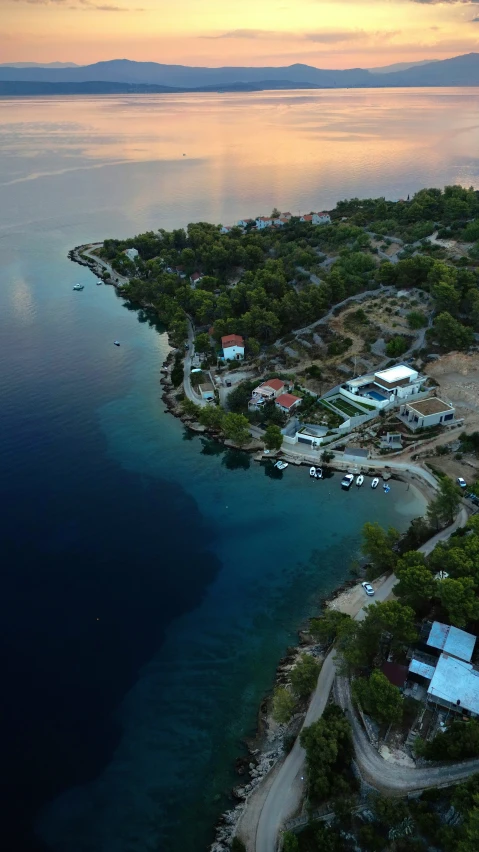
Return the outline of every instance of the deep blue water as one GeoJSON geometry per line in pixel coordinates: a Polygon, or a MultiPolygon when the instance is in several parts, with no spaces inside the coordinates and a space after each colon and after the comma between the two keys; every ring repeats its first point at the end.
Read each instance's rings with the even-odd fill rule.
{"type": "Polygon", "coordinates": [[[0,467],[2,570],[0,604],[2,804],[2,833],[8,849],[68,852],[197,852],[205,848],[233,777],[231,767],[244,735],[253,732],[258,702],[270,684],[277,661],[320,596],[344,579],[357,552],[361,525],[372,518],[404,528],[424,505],[398,484],[388,496],[367,490],[342,493],[338,479],[312,483],[305,469],[289,469],[277,480],[243,454],[228,453],[201,438],[186,436],[180,423],[164,413],[158,371],[168,350],[166,335],[144,314],[128,309],[112,288],[96,286],[90,272],[67,261],[67,249],[85,241],[199,220],[228,221],[279,206],[294,210],[328,206],[348,194],[405,194],[424,184],[478,180],[476,132],[468,123],[474,104],[470,90],[464,94],[398,93],[395,113],[390,106],[397,94],[298,94],[239,97],[0,100],[0,343],[0,467]],[[406,145],[401,120],[420,123],[426,106],[432,120],[421,144],[436,154],[425,180],[414,148],[406,145]],[[275,126],[275,154],[247,140],[263,138],[275,126]],[[435,145],[446,114],[451,131],[438,154],[435,145]],[[374,169],[366,156],[365,132],[377,155],[374,169]],[[359,178],[350,162],[367,162],[369,171],[359,178]],[[391,146],[395,151],[395,176],[388,174],[391,146]],[[339,129],[355,124],[343,144],[339,129]],[[71,291],[76,280],[86,284],[82,293],[71,291]]]}

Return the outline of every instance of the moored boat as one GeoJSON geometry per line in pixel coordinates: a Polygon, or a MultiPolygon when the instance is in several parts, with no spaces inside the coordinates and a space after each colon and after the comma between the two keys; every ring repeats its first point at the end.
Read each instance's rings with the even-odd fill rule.
{"type": "Polygon", "coordinates": [[[390,489],[391,490],[390,486],[386,483],[383,485],[383,489],[385,493],[389,493],[390,489]]]}
{"type": "Polygon", "coordinates": [[[115,340],[114,343],[114,345],[119,347],[120,346],[120,342],[117,340],[115,340]]]}
{"type": "Polygon", "coordinates": [[[316,472],[315,475],[316,479],[322,479],[323,477],[323,472],[321,467],[317,467],[319,468],[316,468],[316,472]]]}
{"type": "Polygon", "coordinates": [[[309,473],[310,477],[316,477],[316,469],[313,465],[312,467],[311,465],[309,473]]]}
{"type": "Polygon", "coordinates": [[[354,480],[354,475],[352,474],[346,474],[343,478],[341,482],[341,487],[346,490],[348,490],[354,480]]]}
{"type": "Polygon", "coordinates": [[[276,468],[280,470],[284,470],[288,465],[288,463],[280,460],[278,460],[274,466],[276,468]]]}
{"type": "Polygon", "coordinates": [[[361,487],[364,481],[364,477],[361,473],[357,478],[356,481],[356,485],[359,487],[361,487]]]}
{"type": "Polygon", "coordinates": [[[379,484],[379,478],[377,477],[373,478],[373,479],[371,483],[371,486],[374,490],[379,484]]]}
{"type": "Polygon", "coordinates": [[[80,291],[84,289],[84,285],[78,283],[73,286],[73,290],[76,291],[80,291]]]}

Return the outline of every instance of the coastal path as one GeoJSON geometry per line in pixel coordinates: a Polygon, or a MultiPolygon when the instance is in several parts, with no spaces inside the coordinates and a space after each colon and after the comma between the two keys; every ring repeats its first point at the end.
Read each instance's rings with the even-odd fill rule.
{"type": "MultiPolygon", "coordinates": [[[[353,728],[353,737],[358,765],[365,778],[375,787],[399,795],[409,791],[458,781],[479,769],[479,760],[462,762],[439,768],[411,769],[389,765],[374,750],[367,741],[357,721],[353,728]]],[[[265,788],[265,795],[258,812],[258,819],[255,838],[255,852],[275,852],[280,826],[298,810],[305,791],[305,753],[298,739],[277,772],[269,789],[265,788]]],[[[303,725],[307,727],[320,718],[325,708],[336,674],[335,652],[333,648],[325,658],[303,725]]],[[[426,542],[418,551],[429,554],[438,542],[447,540],[457,528],[465,525],[469,514],[463,506],[453,524],[426,542]]],[[[384,601],[390,596],[397,580],[395,576],[391,574],[376,591],[375,601],[384,601]]],[[[351,723],[355,717],[348,703],[348,694],[342,678],[339,688],[339,698],[349,713],[351,723]]],[[[373,601],[367,601],[354,616],[359,622],[365,618],[367,608],[373,601]]],[[[422,477],[427,472],[418,468],[422,477]]]]}
{"type": "Polygon", "coordinates": [[[123,286],[127,285],[129,282],[129,278],[121,275],[112,268],[110,264],[93,253],[93,251],[101,247],[104,243],[99,243],[95,244],[90,244],[87,249],[85,249],[81,252],[87,257],[94,261],[97,265],[99,267],[106,271],[113,281],[123,286]]]}
{"type": "Polygon", "coordinates": [[[193,324],[188,317],[188,348],[185,352],[184,365],[184,375],[183,384],[185,396],[200,407],[203,407],[207,405],[207,401],[203,399],[195,393],[191,384],[191,377],[192,361],[194,354],[194,345],[195,337],[193,324]]]}

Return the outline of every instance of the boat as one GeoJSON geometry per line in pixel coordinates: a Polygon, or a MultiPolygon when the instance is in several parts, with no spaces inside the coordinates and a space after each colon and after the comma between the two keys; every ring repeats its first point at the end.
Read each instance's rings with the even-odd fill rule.
{"type": "Polygon", "coordinates": [[[379,479],[380,478],[376,477],[372,480],[371,485],[371,486],[374,490],[379,484],[379,479]]]}
{"type": "Polygon", "coordinates": [[[361,487],[364,481],[364,476],[361,474],[357,476],[356,481],[356,485],[359,487],[361,487]]]}
{"type": "Polygon", "coordinates": [[[344,489],[349,489],[351,485],[354,480],[354,475],[352,474],[346,474],[343,478],[341,482],[341,487],[344,489]]]}
{"type": "Polygon", "coordinates": [[[316,477],[316,469],[313,465],[310,469],[309,473],[310,477],[316,477]]]}
{"type": "Polygon", "coordinates": [[[385,493],[389,493],[390,489],[391,490],[390,486],[386,483],[383,485],[383,489],[385,493]]]}
{"type": "Polygon", "coordinates": [[[78,283],[73,286],[73,290],[76,291],[80,291],[84,289],[84,285],[78,283]]]}
{"type": "Polygon", "coordinates": [[[97,279],[96,284],[99,285],[103,284],[103,280],[101,279],[97,279]]]}
{"type": "Polygon", "coordinates": [[[114,345],[119,347],[120,346],[120,342],[116,340],[114,341],[114,345]]]}
{"type": "Polygon", "coordinates": [[[288,465],[288,463],[280,460],[278,460],[274,466],[276,468],[280,470],[284,470],[288,465]]]}
{"type": "Polygon", "coordinates": [[[317,469],[316,467],[316,471],[315,475],[316,479],[322,479],[323,477],[323,475],[322,468],[318,467],[317,469]]]}

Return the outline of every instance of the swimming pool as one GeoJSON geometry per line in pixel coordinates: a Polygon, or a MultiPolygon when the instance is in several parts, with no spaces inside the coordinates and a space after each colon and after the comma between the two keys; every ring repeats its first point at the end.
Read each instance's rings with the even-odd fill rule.
{"type": "Polygon", "coordinates": [[[379,393],[375,391],[368,391],[368,396],[373,399],[380,401],[385,401],[387,398],[379,393]]]}

